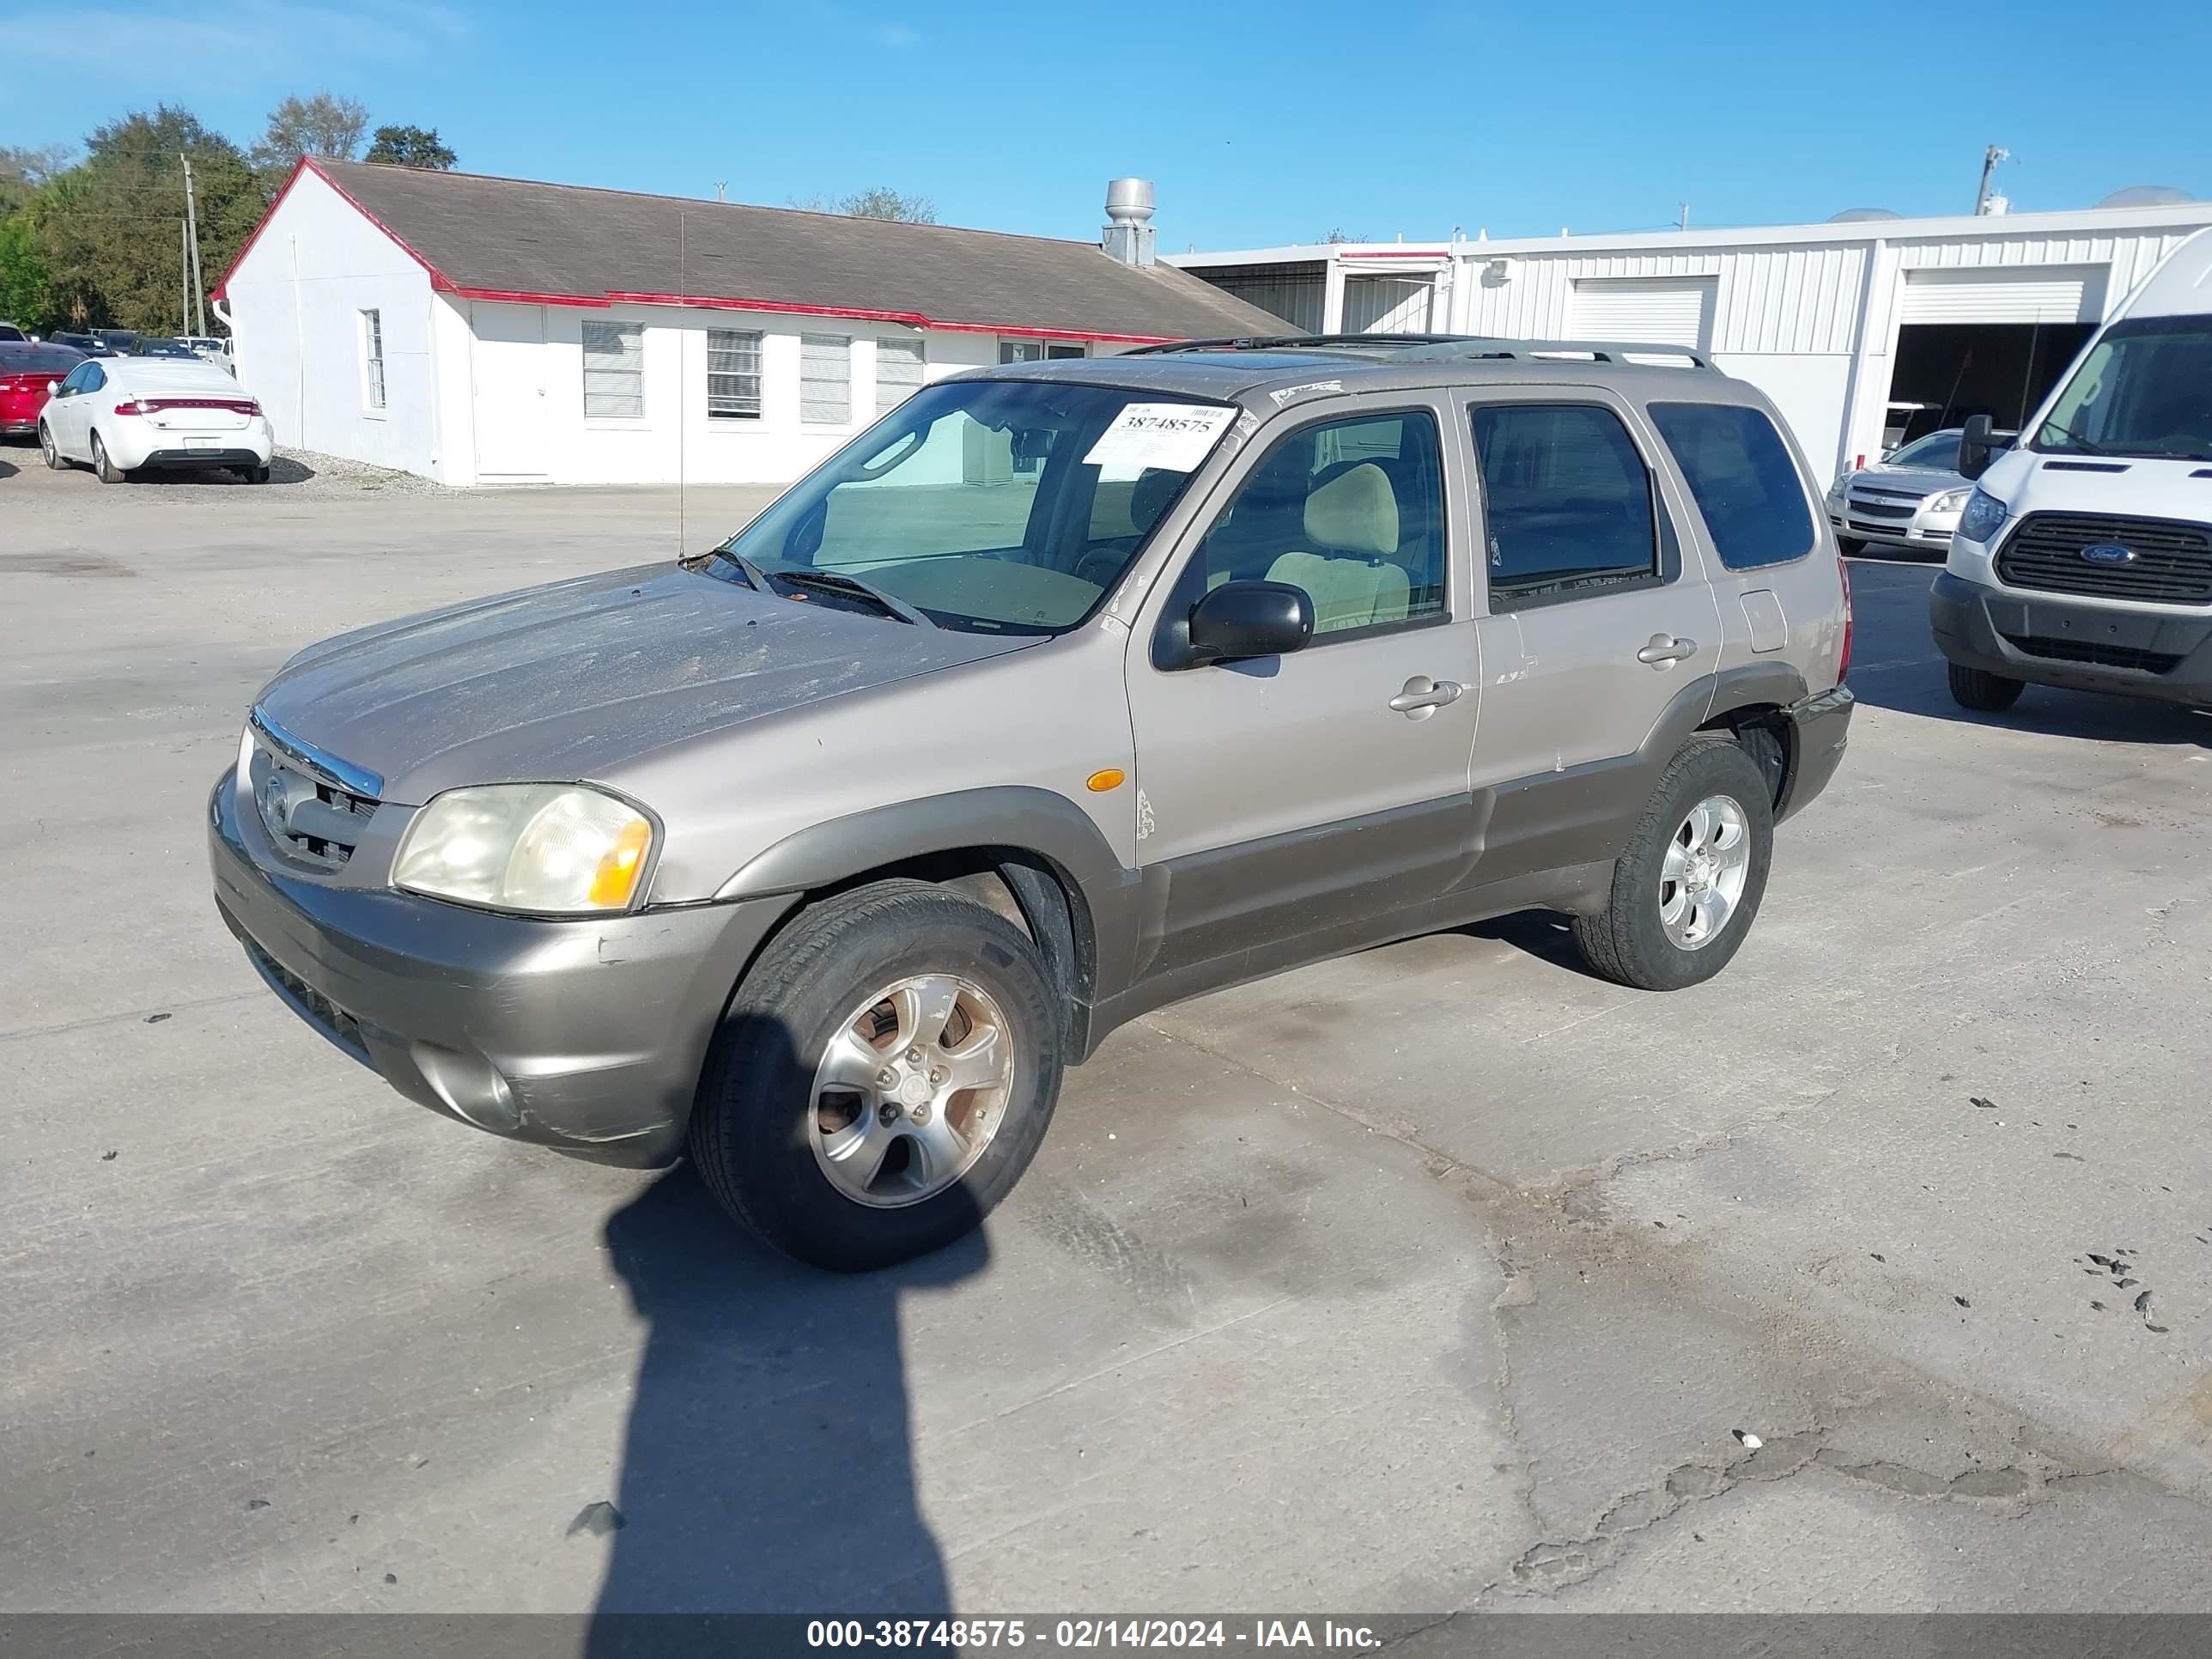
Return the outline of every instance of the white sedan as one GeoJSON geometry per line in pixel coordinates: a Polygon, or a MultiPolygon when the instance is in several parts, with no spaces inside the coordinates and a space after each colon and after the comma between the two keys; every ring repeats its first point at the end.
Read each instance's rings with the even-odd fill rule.
{"type": "Polygon", "coordinates": [[[267,483],[273,446],[272,430],[259,405],[223,370],[206,362],[182,358],[113,357],[87,359],[57,386],[39,416],[38,437],[46,465],[58,470],[87,462],[103,483],[118,483],[140,469],[228,469],[255,483],[267,483]]]}

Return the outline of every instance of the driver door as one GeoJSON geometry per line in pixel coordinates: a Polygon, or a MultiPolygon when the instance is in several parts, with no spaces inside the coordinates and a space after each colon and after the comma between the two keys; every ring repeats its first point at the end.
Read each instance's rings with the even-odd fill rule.
{"type": "Polygon", "coordinates": [[[1226,487],[1211,527],[1130,647],[1127,672],[1136,758],[1139,855],[1147,896],[1139,973],[1181,975],[1175,994],[1264,970],[1358,934],[1387,937],[1391,916],[1442,895],[1469,867],[1475,827],[1469,792],[1471,752],[1480,695],[1477,635],[1466,594],[1462,461],[1445,404],[1413,392],[1309,422],[1278,437],[1226,487]],[[1317,629],[1304,649],[1264,659],[1163,669],[1154,659],[1152,639],[1224,580],[1255,578],[1294,583],[1313,598],[1317,629]]]}
{"type": "Polygon", "coordinates": [[[52,394],[43,413],[58,453],[71,459],[85,458],[84,412],[88,406],[87,391],[91,377],[101,374],[94,360],[88,360],[75,367],[52,394]]]}

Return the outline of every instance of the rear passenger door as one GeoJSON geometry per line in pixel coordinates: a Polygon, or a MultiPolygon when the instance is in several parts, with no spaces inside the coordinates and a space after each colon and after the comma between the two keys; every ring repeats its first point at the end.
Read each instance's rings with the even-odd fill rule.
{"type": "Polygon", "coordinates": [[[1680,532],[1681,514],[1649,432],[1626,403],[1602,388],[1544,386],[1500,389],[1468,398],[1464,413],[1474,456],[1480,499],[1476,560],[1484,592],[1485,708],[1472,768],[1475,790],[1496,792],[1479,877],[1487,880],[1613,856],[1628,797],[1638,806],[1650,785],[1636,778],[1631,760],[1673,703],[1709,699],[1723,638],[1714,595],[1696,544],[1680,532]]]}

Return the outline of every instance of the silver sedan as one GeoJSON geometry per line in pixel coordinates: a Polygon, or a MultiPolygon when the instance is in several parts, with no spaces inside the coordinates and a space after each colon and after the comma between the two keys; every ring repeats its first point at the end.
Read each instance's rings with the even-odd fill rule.
{"type": "Polygon", "coordinates": [[[1870,467],[1845,471],[1826,494],[1826,509],[1841,549],[1848,555],[1861,553],[1869,544],[1945,555],[1972,486],[1956,469],[1961,429],[1945,428],[1911,441],[1870,467]]]}

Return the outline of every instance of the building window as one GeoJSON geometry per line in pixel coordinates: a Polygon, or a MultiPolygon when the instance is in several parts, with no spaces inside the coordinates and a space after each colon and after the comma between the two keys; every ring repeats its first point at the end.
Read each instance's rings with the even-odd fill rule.
{"type": "Polygon", "coordinates": [[[644,416],[642,345],[642,326],[637,324],[586,321],[581,324],[584,410],[586,419],[641,419],[644,416]]]}
{"type": "Polygon", "coordinates": [[[386,407],[385,367],[380,309],[366,307],[359,313],[364,407],[370,411],[381,411],[386,407]]]}
{"type": "Polygon", "coordinates": [[[891,410],[923,386],[926,359],[925,348],[922,339],[878,339],[876,353],[877,407],[879,414],[891,410]]]}
{"type": "Polygon", "coordinates": [[[805,334],[801,337],[801,421],[809,424],[846,424],[851,421],[851,342],[849,337],[805,334]]]}
{"type": "Polygon", "coordinates": [[[1003,364],[1066,359],[1079,359],[1086,355],[1085,344],[1079,342],[1047,342],[1031,339],[1018,340],[1002,339],[1000,343],[999,362],[1003,364]]]}
{"type": "Polygon", "coordinates": [[[708,336],[707,410],[710,420],[758,419],[762,412],[761,375],[762,333],[750,331],[708,330],[708,336]]]}

